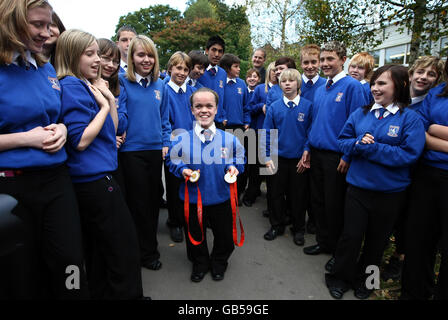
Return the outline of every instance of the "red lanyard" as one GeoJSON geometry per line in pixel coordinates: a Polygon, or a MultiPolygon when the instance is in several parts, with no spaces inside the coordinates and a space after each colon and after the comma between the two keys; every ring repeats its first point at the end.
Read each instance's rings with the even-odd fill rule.
{"type": "MultiPolygon", "coordinates": [[[[239,212],[238,205],[237,182],[230,184],[230,196],[232,212],[233,228],[233,240],[235,245],[239,247],[243,245],[245,237],[242,223],[241,218],[239,212]],[[241,232],[241,238],[239,243],[238,238],[237,229],[236,218],[238,214],[238,216],[241,232]]],[[[201,198],[201,194],[198,185],[197,186],[198,199],[197,200],[197,214],[198,220],[200,227],[202,236],[201,241],[196,241],[191,235],[189,229],[189,198],[188,185],[189,177],[186,177],[185,182],[184,212],[186,224],[188,235],[190,240],[193,245],[198,245],[202,243],[204,239],[203,222],[202,202],[201,198]]]]}

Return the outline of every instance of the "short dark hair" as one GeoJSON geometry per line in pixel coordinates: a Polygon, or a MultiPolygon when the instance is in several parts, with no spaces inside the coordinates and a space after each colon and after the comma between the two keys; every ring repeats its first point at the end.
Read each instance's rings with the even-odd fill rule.
{"type": "Polygon", "coordinates": [[[256,69],[254,68],[250,68],[246,73],[246,80],[247,78],[247,77],[253,73],[257,73],[255,74],[259,77],[258,78],[262,79],[261,78],[260,72],[256,69]]]}
{"type": "MultiPolygon", "coordinates": [[[[378,78],[385,72],[389,72],[393,83],[394,83],[394,90],[393,103],[397,105],[400,109],[400,113],[406,107],[410,104],[411,100],[410,91],[410,83],[408,69],[409,68],[399,65],[388,64],[390,65],[385,65],[377,69],[373,74],[370,81],[371,88],[375,83],[378,78]]],[[[366,113],[370,110],[374,103],[374,102],[364,108],[364,112],[366,113]]]]}
{"type": "Polygon", "coordinates": [[[206,47],[207,50],[214,45],[217,44],[221,46],[222,46],[224,53],[225,51],[225,43],[223,39],[219,36],[216,35],[209,38],[207,42],[206,47]]]}
{"type": "Polygon", "coordinates": [[[275,66],[282,65],[287,65],[288,68],[297,69],[296,66],[295,62],[293,58],[284,56],[285,57],[281,57],[275,61],[275,66]]]}
{"type": "Polygon", "coordinates": [[[260,47],[261,48],[256,48],[258,49],[254,50],[253,54],[254,56],[255,52],[260,51],[263,53],[264,57],[265,60],[267,56],[267,53],[265,49],[260,47]]]}
{"type": "Polygon", "coordinates": [[[232,54],[224,54],[219,63],[220,68],[221,67],[227,72],[230,70],[233,64],[240,64],[240,59],[236,56],[232,54]]]}
{"type": "Polygon", "coordinates": [[[192,67],[193,69],[195,65],[202,65],[205,69],[209,65],[209,61],[208,58],[202,51],[198,50],[193,50],[188,53],[188,55],[192,61],[192,67]]]}
{"type": "Polygon", "coordinates": [[[136,35],[137,35],[137,33],[135,29],[132,26],[127,25],[120,27],[118,30],[116,36],[118,42],[119,38],[120,40],[121,32],[125,31],[132,32],[136,35]]]}
{"type": "Polygon", "coordinates": [[[207,92],[212,93],[215,99],[216,105],[216,107],[218,107],[219,97],[217,93],[213,90],[209,88],[205,87],[202,87],[197,90],[193,92],[193,93],[190,97],[190,105],[192,109],[193,107],[193,100],[195,95],[201,92],[207,92]]]}

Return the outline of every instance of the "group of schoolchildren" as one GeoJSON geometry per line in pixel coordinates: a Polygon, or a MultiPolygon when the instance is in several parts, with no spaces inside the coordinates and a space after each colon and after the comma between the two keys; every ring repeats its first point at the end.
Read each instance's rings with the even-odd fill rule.
{"type": "Polygon", "coordinates": [[[163,167],[165,180],[170,236],[176,242],[186,241],[187,257],[192,263],[191,282],[201,282],[209,270],[214,281],[222,281],[236,243],[236,218],[240,204],[251,207],[260,193],[261,182],[266,178],[267,215],[271,226],[263,237],[270,242],[283,234],[290,223],[294,244],[305,245],[305,232],[316,234],[316,244],[302,249],[306,255],[331,254],[325,268],[325,281],[332,297],[340,300],[346,291],[353,288],[356,298],[367,299],[374,289],[366,283],[368,266],[381,266],[383,254],[392,233],[396,240],[396,250],[382,274],[382,278],[402,278],[402,299],[448,299],[448,203],[442,196],[448,189],[448,118],[442,107],[448,106],[448,89],[442,79],[448,75],[447,67],[440,58],[426,56],[418,59],[410,69],[397,65],[387,65],[374,70],[374,58],[365,52],[353,55],[345,74],[346,48],[333,40],[321,46],[307,45],[301,48],[301,75],[293,58],[281,57],[264,68],[267,53],[262,49],[255,50],[252,59],[254,67],[247,72],[245,82],[240,77],[240,61],[237,56],[225,53],[225,42],[218,35],[209,38],[204,51],[175,52],[167,64],[168,76],[162,80],[156,46],[151,39],[126,26],[118,30],[116,43],[79,30],[66,30],[46,0],[5,0],[0,6],[5,15],[0,18],[0,105],[3,111],[0,117],[0,192],[14,196],[20,204],[13,212],[23,220],[25,228],[24,247],[7,258],[0,257],[0,271],[9,275],[8,279],[1,278],[1,296],[25,298],[46,297],[58,298],[144,299],[140,267],[158,271],[162,267],[157,239],[163,167]],[[67,266],[75,266],[79,273],[76,290],[67,289],[67,266]],[[254,131],[256,150],[262,156],[252,160],[244,136],[250,131],[254,131]],[[442,254],[437,286],[434,282],[434,263],[439,249],[442,254]],[[213,250],[209,252],[206,234],[207,227],[214,232],[213,250]]]}

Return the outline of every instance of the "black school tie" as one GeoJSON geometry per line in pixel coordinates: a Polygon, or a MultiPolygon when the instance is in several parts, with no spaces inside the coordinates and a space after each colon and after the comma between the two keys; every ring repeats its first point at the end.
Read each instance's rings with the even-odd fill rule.
{"type": "Polygon", "coordinates": [[[379,114],[378,118],[379,120],[383,119],[384,113],[385,113],[386,109],[382,108],[380,109],[379,110],[379,114]]]}
{"type": "Polygon", "coordinates": [[[142,78],[140,81],[140,85],[141,84],[143,88],[146,88],[148,84],[148,80],[146,78],[142,78]]]}
{"type": "Polygon", "coordinates": [[[203,131],[202,129],[202,134],[204,135],[205,139],[206,142],[210,142],[211,141],[212,131],[208,129],[204,129],[203,131]]]}
{"type": "Polygon", "coordinates": [[[216,69],[213,67],[210,69],[209,70],[212,76],[215,76],[216,74],[216,69]]]}
{"type": "Polygon", "coordinates": [[[332,86],[333,82],[333,80],[331,79],[327,81],[326,88],[327,90],[332,86]]]}

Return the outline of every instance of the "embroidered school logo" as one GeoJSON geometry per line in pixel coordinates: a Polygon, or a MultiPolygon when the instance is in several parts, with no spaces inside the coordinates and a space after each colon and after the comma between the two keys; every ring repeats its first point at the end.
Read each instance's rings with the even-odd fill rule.
{"type": "Polygon", "coordinates": [[[158,90],[154,90],[155,96],[155,97],[157,100],[161,100],[161,98],[160,91],[158,90]]]}
{"type": "Polygon", "coordinates": [[[343,96],[343,92],[340,92],[337,94],[337,98],[336,96],[335,102],[341,102],[343,96]]]}
{"type": "Polygon", "coordinates": [[[392,126],[392,124],[389,128],[389,131],[387,135],[391,137],[396,137],[398,136],[399,128],[401,127],[397,126],[392,126]]]}
{"type": "Polygon", "coordinates": [[[220,88],[223,88],[224,87],[223,82],[223,80],[220,80],[219,85],[220,88]]]}
{"type": "Polygon", "coordinates": [[[224,147],[222,148],[221,149],[221,158],[227,158],[228,150],[228,148],[224,147]]]}
{"type": "Polygon", "coordinates": [[[52,86],[52,88],[60,91],[61,90],[60,87],[59,83],[57,78],[49,77],[48,78],[48,79],[52,86]]]}
{"type": "Polygon", "coordinates": [[[303,113],[299,113],[298,115],[298,119],[296,119],[300,122],[303,122],[304,120],[305,114],[303,113]]]}
{"type": "Polygon", "coordinates": [[[236,88],[238,89],[238,94],[240,94],[241,96],[242,92],[242,88],[238,87],[240,88],[236,88]]]}

